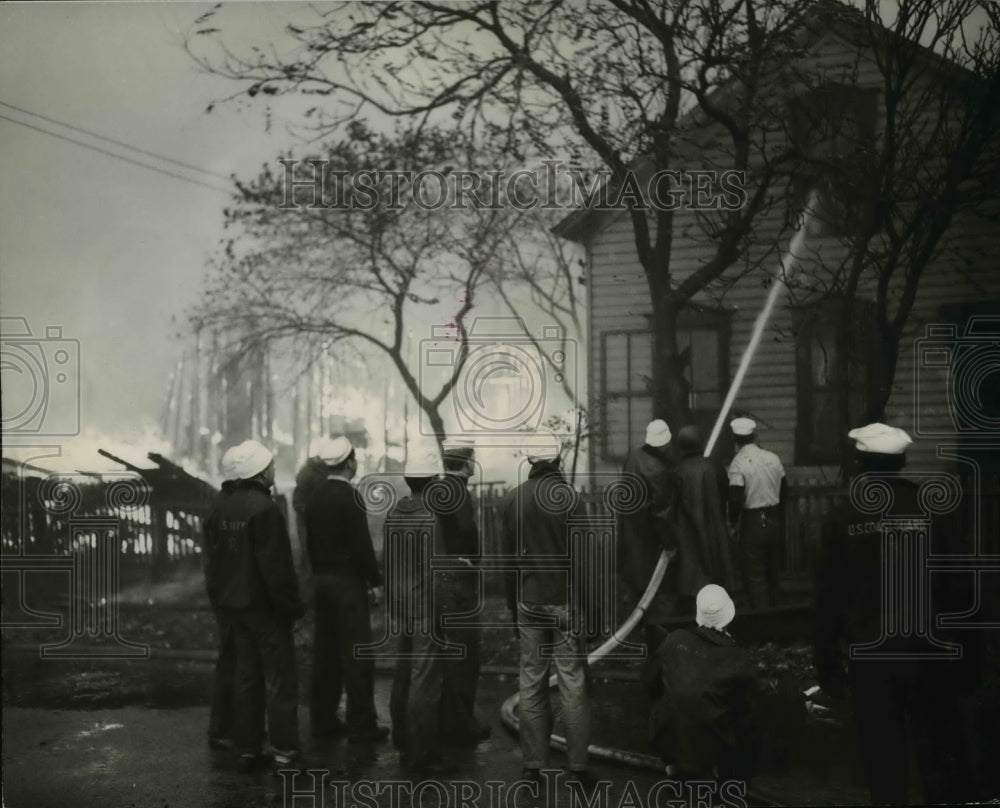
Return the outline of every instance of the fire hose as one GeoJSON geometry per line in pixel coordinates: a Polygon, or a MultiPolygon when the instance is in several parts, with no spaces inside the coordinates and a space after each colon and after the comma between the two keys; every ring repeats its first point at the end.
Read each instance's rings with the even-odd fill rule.
{"type": "MultiPolygon", "coordinates": [[[[722,427],[731,409],[779,296],[799,259],[817,200],[814,192],[810,197],[803,214],[802,221],[792,239],[788,250],[782,257],[782,275],[773,280],[765,303],[758,315],[749,341],[741,358],[740,364],[717,417],[703,453],[703,457],[709,457],[721,432],[722,427]]],[[[672,556],[662,550],[644,593],[630,615],[606,641],[588,655],[586,664],[594,665],[623,643],[640,622],[660,587],[672,556]]],[[[664,772],[664,765],[657,756],[590,744],[588,754],[593,758],[660,772],[664,772]]],[[[519,732],[519,719],[516,712],[521,693],[516,692],[501,705],[501,721],[514,732],[519,732]]],[[[560,751],[566,750],[566,737],[552,733],[549,746],[560,751]]],[[[553,674],[549,680],[549,688],[556,686],[557,677],[553,674]]]]}

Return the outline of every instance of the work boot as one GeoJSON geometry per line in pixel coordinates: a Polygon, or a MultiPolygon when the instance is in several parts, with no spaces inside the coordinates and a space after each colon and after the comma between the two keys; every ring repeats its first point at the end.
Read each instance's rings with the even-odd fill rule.
{"type": "Polygon", "coordinates": [[[272,761],[272,755],[261,751],[254,753],[245,753],[241,754],[238,762],[238,770],[243,773],[249,773],[260,770],[267,767],[272,761]]]}
{"type": "Polygon", "coordinates": [[[279,750],[275,749],[274,752],[272,770],[276,774],[282,770],[293,770],[299,772],[306,771],[309,767],[306,761],[299,750],[279,750]]]}

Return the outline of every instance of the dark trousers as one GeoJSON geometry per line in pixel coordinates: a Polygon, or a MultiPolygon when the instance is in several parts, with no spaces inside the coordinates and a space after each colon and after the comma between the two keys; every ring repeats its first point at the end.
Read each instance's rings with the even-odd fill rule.
{"type": "Polygon", "coordinates": [[[355,646],[372,642],[367,584],[356,577],[334,573],[316,573],[314,577],[315,604],[316,608],[310,710],[312,732],[319,735],[333,730],[337,723],[337,713],[342,694],[346,692],[346,723],[350,734],[368,733],[376,727],[376,712],[374,702],[374,659],[357,659],[354,652],[355,646]]]}
{"type": "Polygon", "coordinates": [[[441,756],[441,739],[440,708],[446,661],[439,644],[430,635],[430,623],[418,623],[414,634],[400,636],[397,650],[398,656],[390,700],[394,743],[405,751],[409,765],[419,767],[439,760],[441,756]]]}
{"type": "Polygon", "coordinates": [[[909,751],[908,736],[912,743],[926,803],[956,804],[974,799],[974,782],[966,740],[959,717],[959,707],[952,685],[940,675],[950,663],[946,661],[904,661],[852,660],[848,666],[854,711],[872,802],[877,805],[911,805],[907,795],[909,751]]]}
{"type": "Polygon", "coordinates": [[[234,733],[235,711],[235,678],[236,660],[235,627],[221,614],[216,611],[216,624],[218,653],[214,671],[208,733],[210,737],[221,739],[233,738],[234,733]]]}
{"type": "Polygon", "coordinates": [[[235,689],[237,745],[242,753],[255,753],[261,750],[262,703],[266,708],[271,745],[282,752],[298,751],[299,747],[297,706],[298,702],[298,680],[291,621],[267,609],[221,609],[234,628],[236,655],[235,689]]]}
{"type": "Polygon", "coordinates": [[[783,555],[783,533],[779,507],[744,510],[741,519],[739,542],[743,583],[751,609],[777,606],[779,588],[779,578],[783,555]]]}
{"type": "MultiPolygon", "coordinates": [[[[449,658],[444,662],[442,695],[440,702],[440,727],[443,739],[461,742],[472,739],[482,728],[475,715],[475,705],[480,669],[480,646],[481,630],[476,622],[478,618],[466,616],[467,625],[443,627],[443,634],[447,641],[461,646],[464,655],[460,658],[449,658]]],[[[470,615],[478,605],[478,575],[473,572],[453,574],[454,580],[443,588],[447,594],[443,607],[444,615],[470,615]]]]}

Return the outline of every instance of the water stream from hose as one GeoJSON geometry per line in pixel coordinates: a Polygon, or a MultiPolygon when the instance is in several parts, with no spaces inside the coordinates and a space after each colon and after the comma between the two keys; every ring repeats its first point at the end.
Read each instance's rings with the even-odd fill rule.
{"type": "MultiPolygon", "coordinates": [[[[710,456],[744,380],[781,293],[785,288],[785,280],[791,276],[801,258],[808,230],[813,220],[817,199],[814,191],[810,196],[799,225],[781,262],[781,274],[773,279],[765,302],[756,319],[752,333],[703,452],[704,457],[710,456]]],[[[666,572],[671,557],[662,551],[646,589],[637,605],[629,616],[604,643],[588,655],[587,663],[593,665],[622,644],[639,623],[657,592],[666,572]]],[[[657,757],[614,748],[591,745],[588,749],[589,756],[631,766],[662,771],[664,766],[657,757]]],[[[501,706],[501,718],[506,725],[515,731],[520,727],[515,709],[519,701],[519,693],[515,693],[501,706]]],[[[553,734],[550,741],[554,749],[566,750],[566,737],[553,734]]],[[[554,674],[549,681],[549,687],[555,686],[557,682],[554,674]]]]}

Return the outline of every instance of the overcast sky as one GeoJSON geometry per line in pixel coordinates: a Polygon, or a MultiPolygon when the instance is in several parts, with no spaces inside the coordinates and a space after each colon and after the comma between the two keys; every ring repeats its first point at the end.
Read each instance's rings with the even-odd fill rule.
{"type": "MultiPolygon", "coordinates": [[[[241,111],[227,104],[206,115],[207,104],[235,90],[234,85],[203,73],[181,47],[183,33],[211,4],[161,3],[71,3],[0,4],[0,116],[0,133],[0,305],[4,317],[26,317],[35,336],[44,336],[46,327],[61,326],[64,339],[79,340],[82,389],[82,429],[132,439],[160,419],[171,372],[182,348],[172,336],[184,323],[185,309],[197,296],[206,258],[220,237],[225,193],[143,168],[29,127],[36,127],[224,189],[225,180],[158,160],[80,131],[85,130],[221,175],[250,173],[291,143],[279,126],[266,134],[262,108],[241,111]]],[[[248,32],[273,30],[275,18],[290,11],[290,4],[242,4],[226,10],[230,20],[238,18],[248,32]]],[[[5,419],[23,392],[11,383],[5,393],[5,419]]]]}
{"type": "MultiPolygon", "coordinates": [[[[186,310],[198,295],[206,261],[220,237],[227,175],[248,175],[294,143],[283,126],[306,99],[281,101],[275,108],[270,134],[264,128],[264,104],[221,104],[209,115],[205,107],[238,89],[233,83],[204,73],[181,47],[185,32],[213,3],[0,3],[0,310],[4,317],[26,317],[34,336],[45,338],[47,327],[61,327],[63,339],[80,341],[81,429],[91,437],[85,447],[91,458],[96,435],[134,442],[161,419],[171,372],[184,347],[173,335],[184,328],[186,310]],[[121,157],[150,163],[187,177],[186,181],[131,164],[121,157]],[[194,166],[189,168],[149,157],[96,135],[194,166]]],[[[283,3],[230,3],[224,10],[228,42],[268,41],[302,5],[283,3]]],[[[24,393],[4,366],[4,418],[23,403],[24,393]]],[[[55,383],[49,393],[54,406],[68,407],[55,383]]],[[[5,454],[18,437],[6,430],[5,454]]]]}

